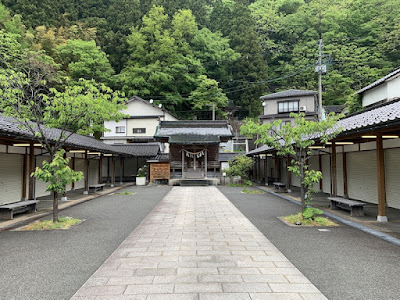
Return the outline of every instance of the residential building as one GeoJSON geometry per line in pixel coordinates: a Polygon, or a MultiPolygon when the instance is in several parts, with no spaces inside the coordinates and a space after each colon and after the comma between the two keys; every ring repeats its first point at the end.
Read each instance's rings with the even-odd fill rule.
{"type": "Polygon", "coordinates": [[[381,104],[382,103],[391,101],[400,98],[400,67],[398,69],[372,83],[371,84],[356,92],[356,94],[361,96],[362,104],[363,107],[369,107],[381,104]]]}
{"type": "Polygon", "coordinates": [[[101,139],[107,144],[117,144],[140,143],[154,142],[154,136],[157,127],[160,121],[177,121],[178,119],[166,110],[151,103],[139,97],[133,96],[127,103],[127,108],[122,112],[128,116],[128,117],[118,122],[114,121],[109,121],[105,122],[105,127],[111,131],[105,132],[103,137],[101,139]]]}
{"type": "Polygon", "coordinates": [[[282,124],[293,123],[294,119],[290,117],[290,113],[294,112],[295,113],[304,112],[307,120],[318,120],[318,99],[316,91],[291,89],[284,91],[262,96],[260,98],[263,104],[263,115],[260,116],[261,121],[265,124],[270,123],[278,119],[282,120],[282,124]]]}

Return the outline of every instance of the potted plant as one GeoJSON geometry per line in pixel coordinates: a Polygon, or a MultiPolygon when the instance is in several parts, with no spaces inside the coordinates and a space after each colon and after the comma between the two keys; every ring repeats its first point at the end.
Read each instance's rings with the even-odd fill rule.
{"type": "Polygon", "coordinates": [[[141,186],[146,185],[147,167],[146,165],[138,169],[138,172],[136,176],[136,184],[137,186],[141,186]]]}

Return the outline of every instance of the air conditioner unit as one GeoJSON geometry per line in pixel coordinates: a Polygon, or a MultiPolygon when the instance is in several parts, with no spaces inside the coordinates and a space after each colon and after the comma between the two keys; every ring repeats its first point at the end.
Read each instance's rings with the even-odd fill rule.
{"type": "Polygon", "coordinates": [[[307,110],[306,107],[307,106],[300,106],[299,109],[299,111],[304,112],[307,110]]]}

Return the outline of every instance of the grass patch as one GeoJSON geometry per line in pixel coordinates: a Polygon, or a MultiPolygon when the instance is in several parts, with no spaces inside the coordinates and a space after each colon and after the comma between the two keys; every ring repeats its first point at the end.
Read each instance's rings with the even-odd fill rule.
{"type": "Polygon", "coordinates": [[[264,194],[264,192],[260,190],[251,189],[251,190],[245,188],[243,189],[242,189],[241,193],[250,194],[264,194]]]}
{"type": "Polygon", "coordinates": [[[68,229],[72,226],[82,222],[82,220],[69,217],[61,217],[63,218],[59,218],[59,221],[55,223],[52,222],[52,220],[48,220],[40,221],[30,224],[21,228],[21,230],[28,231],[39,230],[43,230],[64,229],[68,229]]]}
{"type": "Polygon", "coordinates": [[[125,192],[115,193],[117,195],[133,195],[136,193],[132,192],[124,191],[125,192]]]}
{"type": "Polygon", "coordinates": [[[281,218],[287,222],[294,225],[297,225],[299,221],[300,225],[298,226],[337,226],[339,225],[332,221],[327,218],[321,217],[317,217],[313,219],[304,219],[301,212],[297,214],[281,217],[281,218]]]}

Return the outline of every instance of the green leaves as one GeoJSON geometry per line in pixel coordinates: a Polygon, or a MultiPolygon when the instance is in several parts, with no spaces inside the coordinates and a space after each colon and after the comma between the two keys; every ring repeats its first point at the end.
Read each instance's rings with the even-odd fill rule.
{"type": "Polygon", "coordinates": [[[42,168],[37,167],[31,175],[49,184],[45,191],[54,192],[61,194],[66,192],[66,185],[76,182],[83,179],[83,173],[74,171],[68,166],[70,158],[64,158],[65,150],[59,150],[53,157],[51,162],[43,161],[42,168]]]}
{"type": "Polygon", "coordinates": [[[237,155],[233,160],[229,161],[229,168],[227,171],[227,175],[232,177],[237,176],[239,176],[243,179],[241,180],[249,178],[248,177],[248,172],[252,169],[253,165],[253,159],[244,155],[237,155]]]}

